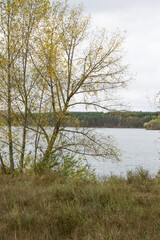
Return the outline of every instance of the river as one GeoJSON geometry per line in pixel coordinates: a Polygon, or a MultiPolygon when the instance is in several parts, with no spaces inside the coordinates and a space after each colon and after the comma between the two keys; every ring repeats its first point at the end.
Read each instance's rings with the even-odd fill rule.
{"type": "MultiPolygon", "coordinates": [[[[160,131],[156,130],[150,130],[130,128],[94,128],[98,135],[104,136],[104,137],[109,135],[113,136],[121,152],[121,161],[117,163],[118,162],[113,162],[109,160],[102,161],[99,157],[97,161],[92,157],[86,157],[91,167],[91,169],[95,169],[95,173],[100,176],[107,176],[114,175],[121,176],[126,176],[127,171],[134,170],[138,167],[142,167],[148,170],[153,175],[157,174],[160,169],[160,131]]],[[[26,152],[32,152],[34,148],[33,147],[34,142],[32,140],[32,133],[30,137],[31,138],[31,142],[28,142],[26,152]]],[[[18,128],[18,134],[23,129],[15,127],[16,132],[18,128]]],[[[42,146],[44,145],[44,142],[42,142],[42,146]]],[[[6,147],[6,153],[8,150],[6,147]]],[[[50,131],[50,128],[47,129],[50,131]]]]}
{"type": "Polygon", "coordinates": [[[160,169],[160,132],[156,130],[135,129],[133,128],[97,128],[96,130],[99,134],[104,135],[112,135],[117,143],[122,155],[121,157],[121,161],[117,163],[109,161],[110,160],[102,161],[100,160],[98,161],[92,158],[87,158],[90,164],[92,169],[95,169],[96,174],[102,176],[107,176],[114,175],[121,176],[126,176],[127,171],[131,170],[135,171],[137,167],[141,167],[148,170],[154,176],[160,169]]]}

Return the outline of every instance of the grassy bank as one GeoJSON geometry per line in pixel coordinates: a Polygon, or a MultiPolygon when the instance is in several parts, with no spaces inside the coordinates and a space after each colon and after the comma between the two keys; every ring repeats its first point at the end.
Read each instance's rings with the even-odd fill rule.
{"type": "Polygon", "coordinates": [[[146,171],[140,171],[136,173],[129,173],[127,179],[112,177],[101,182],[95,180],[75,179],[66,179],[52,173],[41,176],[19,176],[12,178],[9,176],[0,176],[0,239],[7,240],[68,240],[90,240],[94,239],[101,240],[139,240],[143,239],[150,240],[160,240],[160,178],[151,178],[146,171]]]}

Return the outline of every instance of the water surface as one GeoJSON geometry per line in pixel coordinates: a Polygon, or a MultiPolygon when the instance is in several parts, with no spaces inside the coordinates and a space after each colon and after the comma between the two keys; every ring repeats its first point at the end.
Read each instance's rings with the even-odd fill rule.
{"type": "Polygon", "coordinates": [[[134,170],[138,167],[142,167],[145,169],[149,170],[151,174],[156,174],[160,169],[160,139],[159,141],[160,135],[159,131],[155,130],[136,129],[126,128],[97,128],[96,131],[103,136],[108,135],[112,135],[115,139],[120,149],[122,154],[121,158],[121,162],[117,163],[106,160],[105,162],[101,160],[97,161],[92,158],[87,159],[90,163],[92,168],[94,168],[97,174],[102,176],[103,175],[107,176],[112,174],[115,175],[121,175],[125,176],[127,171],[134,170]]]}

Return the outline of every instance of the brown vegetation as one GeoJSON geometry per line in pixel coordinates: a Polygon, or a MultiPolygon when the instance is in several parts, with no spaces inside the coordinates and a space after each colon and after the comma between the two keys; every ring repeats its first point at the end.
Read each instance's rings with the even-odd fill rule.
{"type": "Polygon", "coordinates": [[[139,170],[137,173],[129,172],[127,179],[115,177],[102,181],[82,179],[83,178],[66,179],[52,173],[40,176],[33,175],[27,176],[18,176],[13,178],[0,175],[0,207],[1,211],[0,218],[0,235],[2,240],[47,240],[51,239],[62,240],[75,240],[79,239],[84,240],[90,240],[94,239],[101,240],[142,240],[149,239],[160,240],[160,181],[158,177],[154,178],[150,177],[147,171],[139,170]]]}

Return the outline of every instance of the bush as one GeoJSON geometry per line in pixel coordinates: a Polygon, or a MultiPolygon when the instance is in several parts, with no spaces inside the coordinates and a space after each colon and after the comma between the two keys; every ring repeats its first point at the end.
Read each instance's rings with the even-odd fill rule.
{"type": "Polygon", "coordinates": [[[160,118],[156,119],[154,119],[148,122],[149,123],[144,123],[144,127],[148,130],[160,130],[160,118]]]}
{"type": "Polygon", "coordinates": [[[128,171],[127,174],[127,179],[128,183],[136,183],[134,182],[143,183],[145,181],[150,179],[151,178],[148,170],[146,170],[141,167],[139,168],[137,168],[136,171],[128,171]]]}

